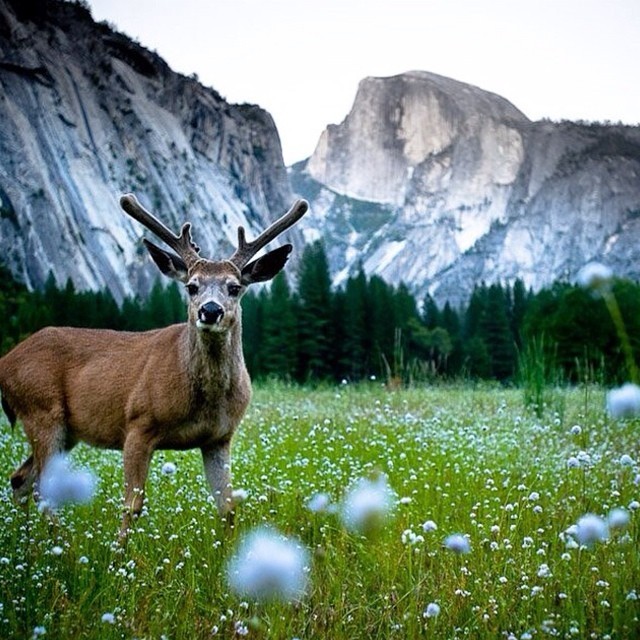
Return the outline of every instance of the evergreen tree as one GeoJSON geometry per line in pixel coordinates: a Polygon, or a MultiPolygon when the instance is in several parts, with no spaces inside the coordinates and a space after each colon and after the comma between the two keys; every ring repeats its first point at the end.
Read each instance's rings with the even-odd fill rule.
{"type": "Polygon", "coordinates": [[[305,247],[300,266],[298,293],[299,297],[298,332],[299,355],[298,362],[298,378],[303,381],[313,377],[321,379],[330,377],[333,369],[332,302],[331,284],[327,258],[322,243],[318,241],[305,247]]]}
{"type": "Polygon", "coordinates": [[[273,375],[281,379],[289,379],[295,375],[297,352],[297,329],[292,297],[285,272],[280,272],[272,281],[270,291],[260,298],[263,304],[262,323],[263,338],[261,352],[261,371],[266,375],[273,375]]]}
{"type": "Polygon", "coordinates": [[[512,376],[515,370],[515,347],[509,319],[508,299],[504,290],[500,284],[494,284],[486,290],[485,310],[481,323],[481,335],[489,353],[491,376],[498,380],[504,381],[512,376]]]}

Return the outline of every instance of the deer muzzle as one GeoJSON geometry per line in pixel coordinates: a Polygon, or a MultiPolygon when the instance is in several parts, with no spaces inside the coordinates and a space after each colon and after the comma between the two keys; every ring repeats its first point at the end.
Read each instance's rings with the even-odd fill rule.
{"type": "Polygon", "coordinates": [[[199,309],[196,325],[200,330],[214,330],[218,329],[221,321],[224,316],[224,309],[218,304],[212,301],[203,304],[199,309]]]}

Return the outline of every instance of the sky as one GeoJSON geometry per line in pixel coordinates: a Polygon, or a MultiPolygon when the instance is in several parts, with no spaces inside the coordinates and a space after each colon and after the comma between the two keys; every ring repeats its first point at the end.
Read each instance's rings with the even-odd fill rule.
{"type": "Polygon", "coordinates": [[[108,22],[163,57],[174,70],[187,75],[196,74],[202,83],[215,89],[231,103],[256,103],[271,113],[280,135],[286,165],[311,156],[325,126],[343,121],[353,104],[359,81],[368,76],[389,76],[412,70],[431,71],[504,96],[533,121],[541,118],[640,123],[640,0],[88,0],[94,19],[108,22]]]}

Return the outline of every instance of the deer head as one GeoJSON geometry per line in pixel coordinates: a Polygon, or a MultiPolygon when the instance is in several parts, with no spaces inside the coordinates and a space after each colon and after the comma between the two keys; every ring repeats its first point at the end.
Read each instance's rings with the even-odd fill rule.
{"type": "Polygon", "coordinates": [[[292,249],[291,244],[286,244],[256,259],[251,260],[262,248],[298,221],[307,212],[308,204],[303,200],[296,201],[290,210],[252,241],[247,243],[244,227],[238,227],[238,247],[229,259],[218,261],[201,258],[199,248],[191,238],[191,226],[188,222],[183,225],[180,234],[176,235],[141,205],[133,194],[122,195],[120,203],[125,212],[142,224],[170,247],[175,253],[162,249],[145,238],[144,243],[156,264],[163,274],[184,284],[189,297],[188,315],[190,324],[203,332],[224,333],[238,323],[238,303],[249,284],[271,280],[284,266],[292,249]]]}

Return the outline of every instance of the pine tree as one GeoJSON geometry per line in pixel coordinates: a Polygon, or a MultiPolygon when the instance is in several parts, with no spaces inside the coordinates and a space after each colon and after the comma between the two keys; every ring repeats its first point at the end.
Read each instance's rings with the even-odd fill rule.
{"type": "Polygon", "coordinates": [[[263,336],[261,354],[261,371],[266,375],[272,375],[282,379],[291,379],[295,374],[297,347],[297,329],[292,296],[285,272],[281,272],[273,279],[269,293],[260,298],[263,303],[262,324],[263,336]]]}
{"type": "Polygon", "coordinates": [[[302,381],[312,377],[321,379],[330,377],[333,369],[332,302],[331,284],[327,258],[322,244],[318,241],[306,246],[301,260],[298,291],[300,304],[298,316],[298,338],[299,348],[298,376],[302,381]]]}

